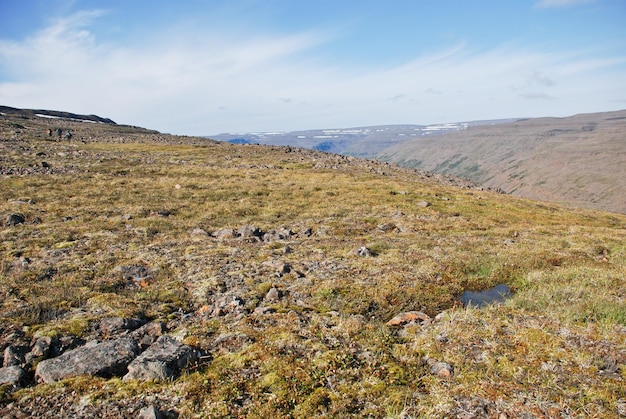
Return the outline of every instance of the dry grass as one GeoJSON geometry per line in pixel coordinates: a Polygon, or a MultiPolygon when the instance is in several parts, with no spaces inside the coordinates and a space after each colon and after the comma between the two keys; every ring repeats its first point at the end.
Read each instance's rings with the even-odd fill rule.
{"type": "Polygon", "coordinates": [[[104,403],[149,393],[175,398],[180,417],[446,417],[462,415],[524,417],[619,417],[618,408],[625,403],[626,356],[625,251],[626,216],[567,208],[425,181],[403,169],[311,152],[274,147],[238,146],[184,138],[165,139],[138,132],[121,143],[114,134],[78,125],[76,137],[90,139],[84,143],[60,144],[41,139],[35,126],[21,130],[19,141],[2,141],[1,167],[31,167],[45,160],[54,168],[75,168],[71,173],[1,176],[0,216],[23,213],[28,223],[0,228],[0,293],[4,296],[0,310],[3,323],[35,334],[88,336],[91,326],[107,315],[169,320],[173,332],[208,355],[205,361],[173,383],[139,385],[118,380],[74,379],[59,385],[22,390],[6,400],[29,399],[59,392],[104,403]],[[253,224],[265,231],[287,227],[296,233],[309,228],[313,233],[271,243],[192,236],[189,232],[198,227],[210,232],[253,224]],[[516,295],[503,306],[480,310],[459,308],[456,299],[465,289],[484,289],[500,283],[511,285],[516,295]],[[419,309],[432,316],[445,311],[442,319],[426,326],[411,326],[399,332],[384,325],[394,314],[419,309]],[[151,283],[140,289],[122,279],[119,266],[145,265],[151,272],[151,283]],[[202,312],[201,307],[237,296],[245,307],[219,317],[202,312]],[[423,362],[424,355],[452,364],[456,373],[448,380],[434,376],[423,362]],[[278,288],[284,296],[274,303],[263,300],[270,287],[278,288]],[[358,257],[353,250],[367,245],[376,256],[358,257]],[[277,276],[276,261],[290,265],[291,271],[277,276]],[[267,314],[254,313],[256,307],[272,308],[267,314]],[[193,315],[184,321],[180,313],[193,315]]]}

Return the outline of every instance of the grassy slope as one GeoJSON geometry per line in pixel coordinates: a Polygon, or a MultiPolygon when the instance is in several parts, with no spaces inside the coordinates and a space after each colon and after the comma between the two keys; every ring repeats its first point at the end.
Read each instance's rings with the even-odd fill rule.
{"type": "Polygon", "coordinates": [[[626,156],[625,152],[626,110],[608,113],[586,114],[565,118],[539,118],[498,125],[472,127],[464,131],[439,137],[415,139],[384,151],[380,155],[383,160],[396,162],[406,166],[439,171],[467,177],[482,185],[503,190],[518,196],[549,201],[556,201],[584,207],[626,213],[626,156]]]}
{"type": "Polygon", "coordinates": [[[87,335],[95,321],[113,314],[174,321],[175,333],[208,355],[176,382],[143,384],[83,377],[3,395],[6,402],[19,399],[22,403],[64,395],[75,402],[103,403],[151,396],[173,400],[181,417],[441,417],[460,414],[553,417],[560,415],[616,417],[626,401],[625,216],[563,207],[474,190],[454,188],[428,181],[403,169],[318,153],[274,147],[231,145],[147,134],[124,128],[74,124],[75,138],[88,138],[87,143],[55,143],[42,139],[42,121],[24,120],[16,135],[14,122],[3,121],[0,167],[29,167],[45,160],[54,168],[71,168],[74,173],[0,177],[0,216],[21,212],[29,222],[40,216],[42,223],[0,228],[0,292],[4,297],[0,311],[4,326],[27,327],[28,334],[87,335]],[[271,243],[252,243],[191,236],[190,231],[198,227],[210,232],[254,223],[264,231],[285,227],[297,232],[310,227],[314,234],[271,243]],[[456,307],[455,298],[465,289],[483,289],[499,283],[510,284],[516,295],[503,306],[479,310],[456,307]],[[432,316],[445,311],[440,321],[399,331],[384,326],[393,315],[406,310],[422,310],[432,316]],[[154,282],[140,290],[126,285],[115,267],[142,263],[154,271],[154,282]],[[213,316],[202,310],[220,298],[237,296],[246,304],[242,315],[213,316]],[[454,376],[445,380],[432,374],[422,360],[426,356],[452,364],[454,376]],[[279,277],[267,261],[289,263],[293,271],[279,277]],[[278,302],[263,301],[264,294],[274,285],[284,294],[278,302]],[[368,246],[378,255],[362,258],[351,252],[361,246],[368,246]],[[276,312],[255,315],[254,308],[269,306],[276,312]],[[180,313],[194,313],[189,320],[180,319],[180,313]]]}

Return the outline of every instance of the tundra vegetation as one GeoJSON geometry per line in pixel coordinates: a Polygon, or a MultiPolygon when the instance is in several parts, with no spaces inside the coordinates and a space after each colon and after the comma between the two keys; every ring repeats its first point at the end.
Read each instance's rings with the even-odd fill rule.
{"type": "Polygon", "coordinates": [[[156,381],[80,376],[49,384],[31,382],[18,389],[5,384],[0,391],[0,412],[6,417],[136,416],[144,407],[153,406],[165,417],[261,417],[270,418],[355,417],[405,418],[422,417],[624,417],[626,413],[626,216],[523,199],[470,187],[461,181],[383,163],[293,148],[220,143],[198,138],[171,136],[132,127],[9,115],[0,116],[0,342],[5,349],[17,333],[32,341],[40,337],[106,340],[97,325],[108,317],[162,322],[170,334],[198,351],[199,357],[175,379],[156,381]],[[464,307],[457,301],[462,292],[488,289],[499,284],[509,285],[513,295],[505,303],[482,308],[464,307]],[[53,140],[44,131],[59,124],[73,132],[72,142],[53,140]],[[395,315],[411,312],[420,313],[411,321],[387,324],[395,315]]]}

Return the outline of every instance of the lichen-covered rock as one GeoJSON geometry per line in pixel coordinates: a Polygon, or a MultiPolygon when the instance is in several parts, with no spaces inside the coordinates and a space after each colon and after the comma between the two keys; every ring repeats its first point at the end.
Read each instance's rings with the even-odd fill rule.
{"type": "Polygon", "coordinates": [[[177,378],[184,367],[197,359],[197,354],[194,349],[177,341],[173,337],[165,335],[160,337],[155,343],[128,365],[128,373],[122,378],[125,380],[135,379],[140,380],[164,380],[177,378]]]}
{"type": "Polygon", "coordinates": [[[435,359],[427,357],[424,357],[423,360],[429,367],[432,374],[437,376],[443,379],[447,379],[451,378],[454,374],[454,368],[449,364],[445,362],[439,361],[435,359]]]}
{"type": "Polygon", "coordinates": [[[23,365],[25,362],[25,355],[28,353],[30,348],[28,346],[20,345],[10,345],[5,348],[3,362],[3,366],[7,367],[19,365],[23,365]]]}
{"type": "Polygon", "coordinates": [[[165,325],[161,322],[150,322],[131,332],[130,336],[138,342],[142,351],[144,350],[154,343],[165,331],[165,325]]]}
{"type": "Polygon", "coordinates": [[[110,335],[121,332],[124,330],[134,330],[140,327],[146,323],[146,321],[141,319],[131,318],[112,317],[108,318],[105,318],[100,321],[99,326],[101,332],[110,335]]]}
{"type": "Polygon", "coordinates": [[[53,340],[51,337],[46,336],[42,336],[37,338],[33,344],[31,348],[30,354],[35,358],[41,358],[39,357],[47,358],[50,353],[53,340]]]}
{"type": "Polygon", "coordinates": [[[120,376],[126,372],[128,364],[139,355],[139,347],[136,340],[126,337],[112,341],[108,341],[92,345],[86,345],[67,352],[58,357],[42,361],[37,365],[35,376],[37,380],[47,383],[52,383],[70,377],[82,375],[94,375],[103,377],[120,376]]]}
{"type": "Polygon", "coordinates": [[[162,416],[158,409],[153,405],[151,405],[140,410],[139,414],[138,419],[160,419],[163,417],[162,416]]]}
{"type": "Polygon", "coordinates": [[[0,368],[0,385],[10,385],[14,387],[20,387],[25,378],[26,374],[24,370],[18,365],[14,365],[8,367],[0,368]]]}

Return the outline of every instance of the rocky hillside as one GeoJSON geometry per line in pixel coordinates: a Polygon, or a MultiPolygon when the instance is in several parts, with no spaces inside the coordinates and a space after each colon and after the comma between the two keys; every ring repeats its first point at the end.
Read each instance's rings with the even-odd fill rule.
{"type": "Polygon", "coordinates": [[[0,296],[0,416],[10,418],[155,418],[256,417],[275,418],[351,417],[398,418],[623,417],[626,413],[626,245],[626,215],[571,209],[483,190],[460,179],[378,162],[288,147],[227,144],[196,138],[170,136],[134,127],[7,113],[0,115],[0,296]],[[70,141],[55,141],[45,130],[58,127],[75,133],[70,141]]]}
{"type": "Polygon", "coordinates": [[[467,177],[485,187],[498,188],[515,195],[539,200],[565,203],[577,206],[626,213],[626,111],[586,114],[563,118],[540,118],[524,120],[503,124],[474,126],[462,131],[431,138],[420,137],[390,148],[380,153],[378,158],[406,166],[467,177]]]}

